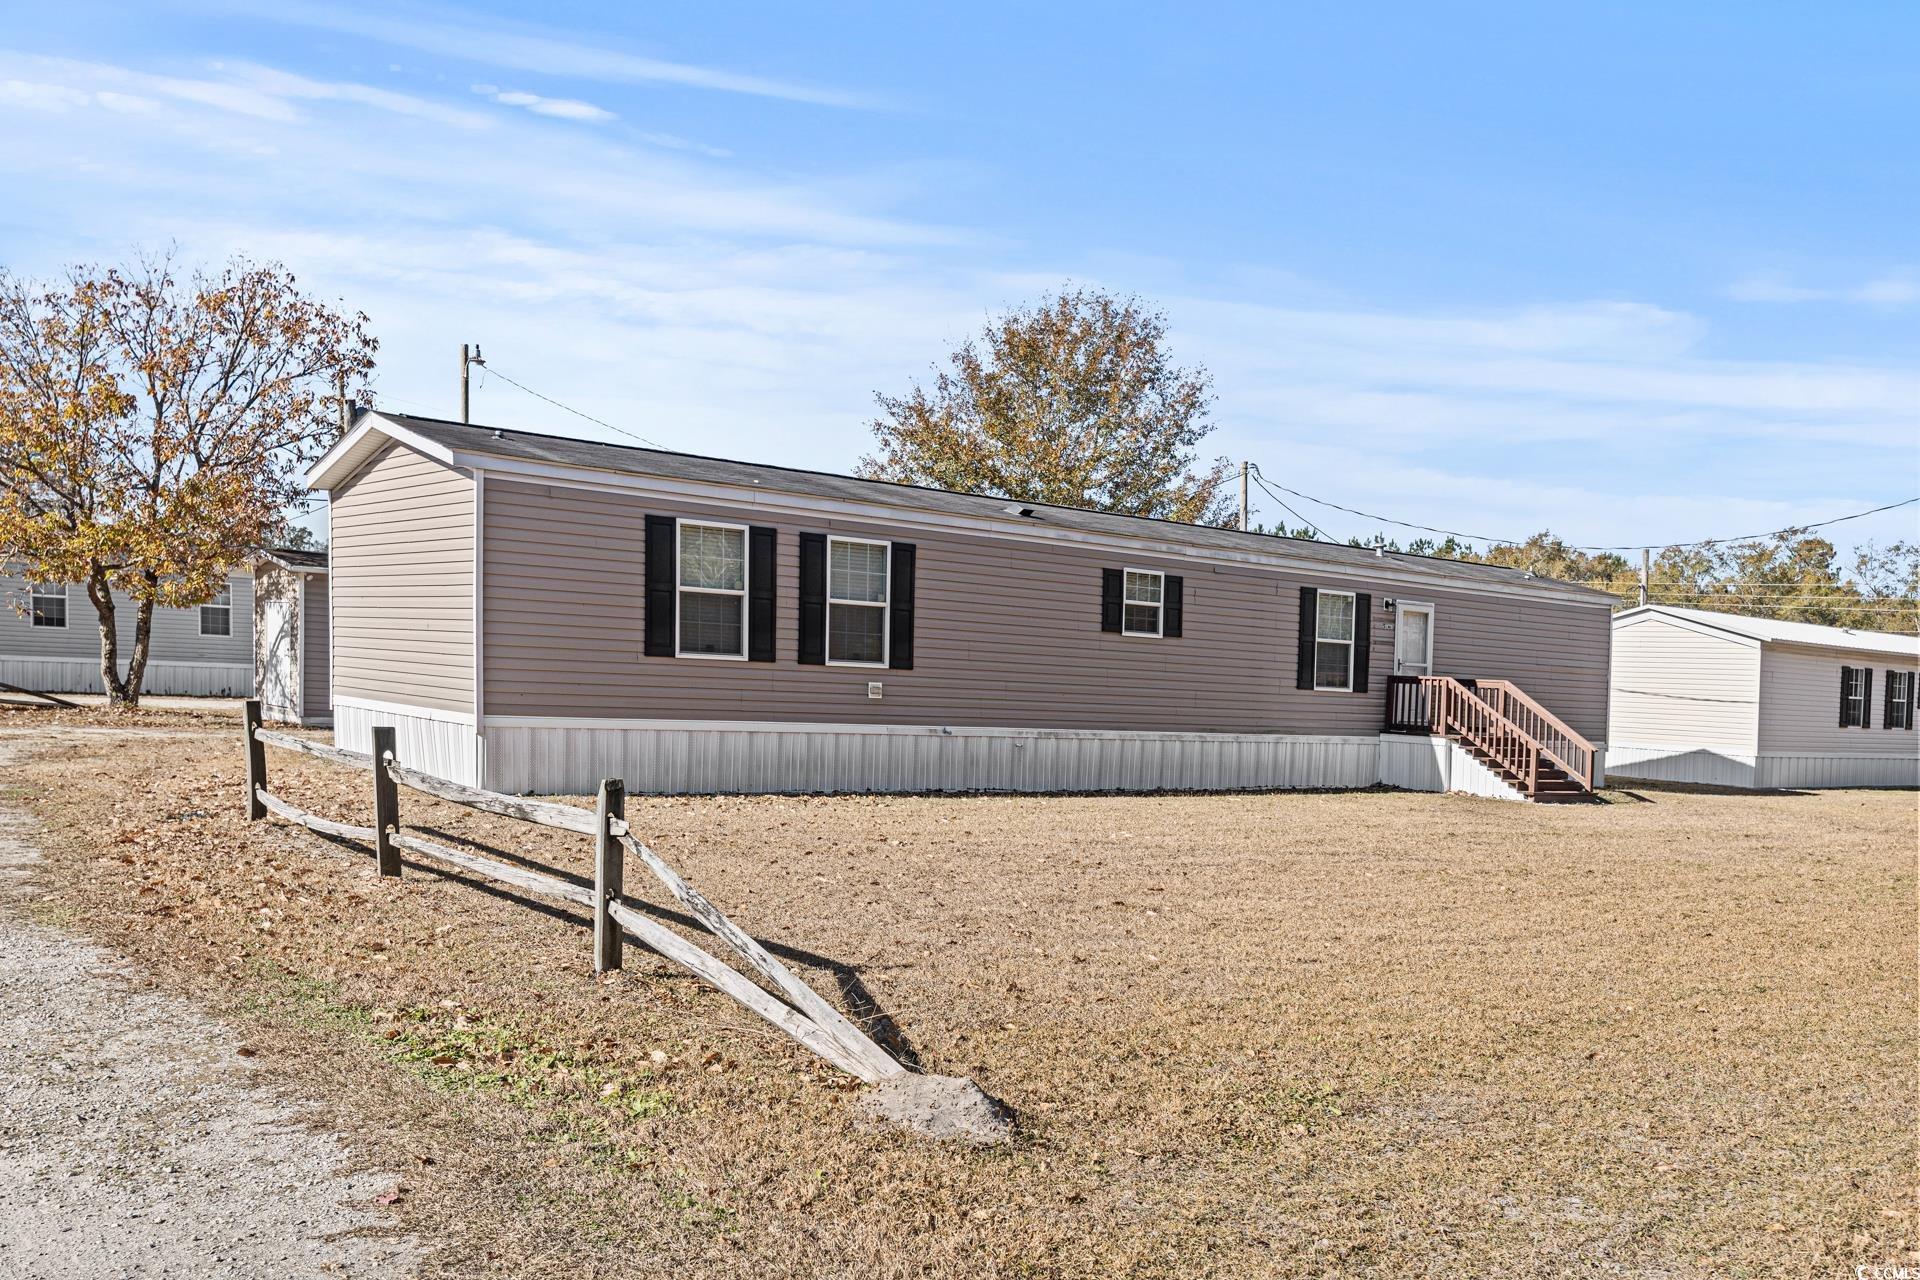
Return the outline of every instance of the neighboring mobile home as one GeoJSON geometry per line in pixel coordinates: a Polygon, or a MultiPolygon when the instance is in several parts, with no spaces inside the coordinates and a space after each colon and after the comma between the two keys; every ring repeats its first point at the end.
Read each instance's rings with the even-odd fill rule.
{"type": "Polygon", "coordinates": [[[254,564],[255,634],[255,685],[265,719],[314,726],[331,725],[329,594],[326,551],[279,548],[263,554],[254,564]]]}
{"type": "Polygon", "coordinates": [[[578,792],[616,776],[635,792],[1152,789],[1399,785],[1502,793],[1569,772],[1597,782],[1607,706],[1610,595],[1514,570],[366,411],[307,478],[329,494],[336,741],[364,751],[372,724],[394,724],[400,755],[415,766],[500,791],[578,792]],[[1448,739],[1499,727],[1501,749],[1552,738],[1550,756],[1491,763],[1448,739]],[[1459,723],[1449,675],[1508,682],[1459,723]]]}
{"type": "MultiPolygon", "coordinates": [[[[0,682],[45,692],[102,692],[99,618],[82,585],[29,584],[23,577],[0,571],[0,682]]],[[[149,657],[141,691],[145,694],[243,696],[253,691],[253,578],[244,570],[232,575],[222,595],[206,605],[187,608],[156,607],[151,625],[149,657]]],[[[115,621],[122,671],[132,648],[137,612],[135,603],[117,591],[115,621]]]]}
{"type": "Polygon", "coordinates": [[[1920,734],[1914,730],[1920,638],[1663,606],[1649,606],[1620,613],[1614,620],[1608,767],[1610,775],[1749,788],[1920,786],[1920,734]]]}

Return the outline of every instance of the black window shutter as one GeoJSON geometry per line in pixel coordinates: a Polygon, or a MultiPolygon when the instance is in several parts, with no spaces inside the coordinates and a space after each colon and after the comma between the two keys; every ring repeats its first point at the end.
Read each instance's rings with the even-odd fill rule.
{"type": "Polygon", "coordinates": [[[645,519],[645,592],[644,655],[649,656],[673,656],[676,651],[676,521],[670,517],[647,515],[645,519]]]}
{"type": "Polygon", "coordinates": [[[1102,569],[1102,582],[1101,628],[1103,632],[1119,633],[1122,629],[1124,578],[1123,571],[1115,569],[1102,569]]]}
{"type": "Polygon", "coordinates": [[[757,662],[775,662],[775,624],[777,556],[777,530],[771,527],[755,526],[749,530],[748,627],[748,659],[757,662]]]}
{"type": "Polygon", "coordinates": [[[1906,677],[1906,711],[1904,728],[1912,731],[1915,727],[1916,699],[1916,685],[1920,683],[1920,674],[1909,672],[1906,677]]]}
{"type": "Polygon", "coordinates": [[[1871,728],[1871,696],[1873,684],[1873,668],[1865,668],[1860,671],[1860,676],[1863,682],[1860,702],[1861,710],[1860,728],[1871,728]]]}
{"type": "Polygon", "coordinates": [[[1371,597],[1369,593],[1356,593],[1354,617],[1354,673],[1353,690],[1359,693],[1369,693],[1369,673],[1371,630],[1371,597]]]}
{"type": "Polygon", "coordinates": [[[895,541],[891,544],[890,555],[888,666],[893,669],[912,670],[914,663],[914,632],[917,547],[913,544],[895,541]]]}
{"type": "Polygon", "coordinates": [[[827,535],[816,533],[801,533],[799,537],[798,660],[801,664],[824,665],[826,658],[827,535]]]}
{"type": "Polygon", "coordinates": [[[1890,670],[1884,687],[1883,702],[1882,729],[1894,728],[1897,717],[1894,709],[1896,704],[1895,691],[1895,673],[1890,670]]]}
{"type": "Polygon", "coordinates": [[[1853,669],[1843,665],[1840,669],[1840,689],[1839,718],[1838,723],[1841,728],[1849,727],[1849,694],[1851,687],[1853,675],[1853,669]]]}
{"type": "Polygon", "coordinates": [[[1317,635],[1317,589],[1303,586],[1300,590],[1300,611],[1297,660],[1297,687],[1304,690],[1313,690],[1315,670],[1314,658],[1317,635]]]}
{"type": "Polygon", "coordinates": [[[1163,637],[1181,638],[1183,634],[1183,616],[1184,610],[1183,591],[1184,581],[1182,576],[1166,575],[1164,579],[1163,602],[1163,637]]]}

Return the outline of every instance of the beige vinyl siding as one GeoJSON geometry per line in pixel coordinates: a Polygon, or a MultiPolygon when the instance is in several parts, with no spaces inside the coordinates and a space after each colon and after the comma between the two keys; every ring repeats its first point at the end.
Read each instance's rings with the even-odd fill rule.
{"type": "Polygon", "coordinates": [[[323,718],[331,714],[328,655],[329,639],[328,578],[326,574],[306,574],[305,606],[301,614],[302,642],[301,685],[303,714],[310,718],[323,718]]]}
{"type": "Polygon", "coordinates": [[[1866,653],[1820,649],[1783,643],[1768,643],[1761,663],[1760,752],[1771,755],[1824,755],[1879,756],[1920,754],[1920,731],[1884,729],[1886,675],[1889,670],[1915,671],[1916,662],[1866,653]],[[1868,727],[1839,728],[1840,667],[1869,667],[1874,673],[1868,704],[1868,727]]]}
{"type": "Polygon", "coordinates": [[[1605,730],[1609,617],[1603,608],[1431,589],[1412,578],[1401,584],[1300,576],[1182,557],[883,525],[488,478],[485,504],[485,706],[493,716],[779,721],[1214,732],[1375,733],[1381,728],[1392,655],[1390,596],[1435,603],[1435,669],[1451,674],[1511,677],[1590,738],[1605,730]],[[775,663],[643,657],[644,518],[648,514],[714,519],[778,528],[775,663]],[[913,542],[918,549],[914,671],[797,665],[797,535],[804,531],[913,542]],[[1300,692],[1294,686],[1299,586],[1368,590],[1372,595],[1372,690],[1366,694],[1300,692]],[[1148,568],[1184,576],[1184,636],[1180,640],[1126,636],[1100,631],[1101,569],[1148,568]],[[868,681],[882,682],[884,699],[868,699],[868,681]]]}
{"type": "Polygon", "coordinates": [[[1613,701],[1608,741],[1615,746],[1672,747],[1749,758],[1757,751],[1761,665],[1760,646],[1737,637],[1717,635],[1649,614],[1616,627],[1612,651],[1613,701]]]}
{"type": "Polygon", "coordinates": [[[333,699],[353,697],[466,713],[473,711],[473,634],[474,484],[470,474],[445,467],[406,448],[389,446],[346,485],[332,492],[330,566],[333,583],[333,699]]]}
{"type": "MultiPolygon", "coordinates": [[[[199,608],[155,607],[151,629],[149,663],[227,664],[251,671],[253,662],[253,583],[251,570],[243,570],[229,578],[232,602],[230,635],[201,636],[199,608]]],[[[32,627],[28,613],[28,583],[16,574],[0,573],[0,657],[99,658],[100,640],[98,616],[82,584],[68,584],[66,628],[32,627]]],[[[123,672],[136,632],[137,604],[122,591],[115,591],[115,627],[123,672]]]]}

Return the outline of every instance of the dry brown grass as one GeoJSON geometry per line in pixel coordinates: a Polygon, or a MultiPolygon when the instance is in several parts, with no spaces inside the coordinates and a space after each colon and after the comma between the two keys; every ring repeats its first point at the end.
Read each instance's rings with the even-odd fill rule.
{"type": "MultiPolygon", "coordinates": [[[[850,970],[928,1069],[972,1076],[1017,1109],[1022,1137],[1010,1152],[955,1150],[857,1126],[842,1081],[721,998],[636,950],[618,982],[594,983],[584,922],[415,867],[396,885],[302,831],[240,820],[239,735],[178,726],[179,738],[67,735],[10,781],[49,824],[50,880],[66,915],[241,1022],[288,1081],[323,1092],[367,1159],[408,1161],[405,1225],[445,1241],[445,1274],[746,1276],[1837,1275],[1914,1250],[1916,799],[1911,793],[1732,796],[1644,790],[1601,806],[1548,808],[1395,793],[1166,797],[632,800],[630,820],[697,885],[765,940],[818,957],[800,966],[828,991],[850,970]]],[[[589,843],[402,794],[406,821],[584,874],[589,843]]],[[[274,789],[328,816],[368,821],[367,780],[275,750],[274,789]]]]}

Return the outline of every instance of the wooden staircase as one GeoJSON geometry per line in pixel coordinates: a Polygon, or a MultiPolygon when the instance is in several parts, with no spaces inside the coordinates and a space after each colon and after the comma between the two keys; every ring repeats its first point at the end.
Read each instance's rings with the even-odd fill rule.
{"type": "Polygon", "coordinates": [[[1593,799],[1595,776],[1595,747],[1508,680],[1463,680],[1447,676],[1394,676],[1388,677],[1387,732],[1427,734],[1451,739],[1523,797],[1538,803],[1582,802],[1593,799]]]}

